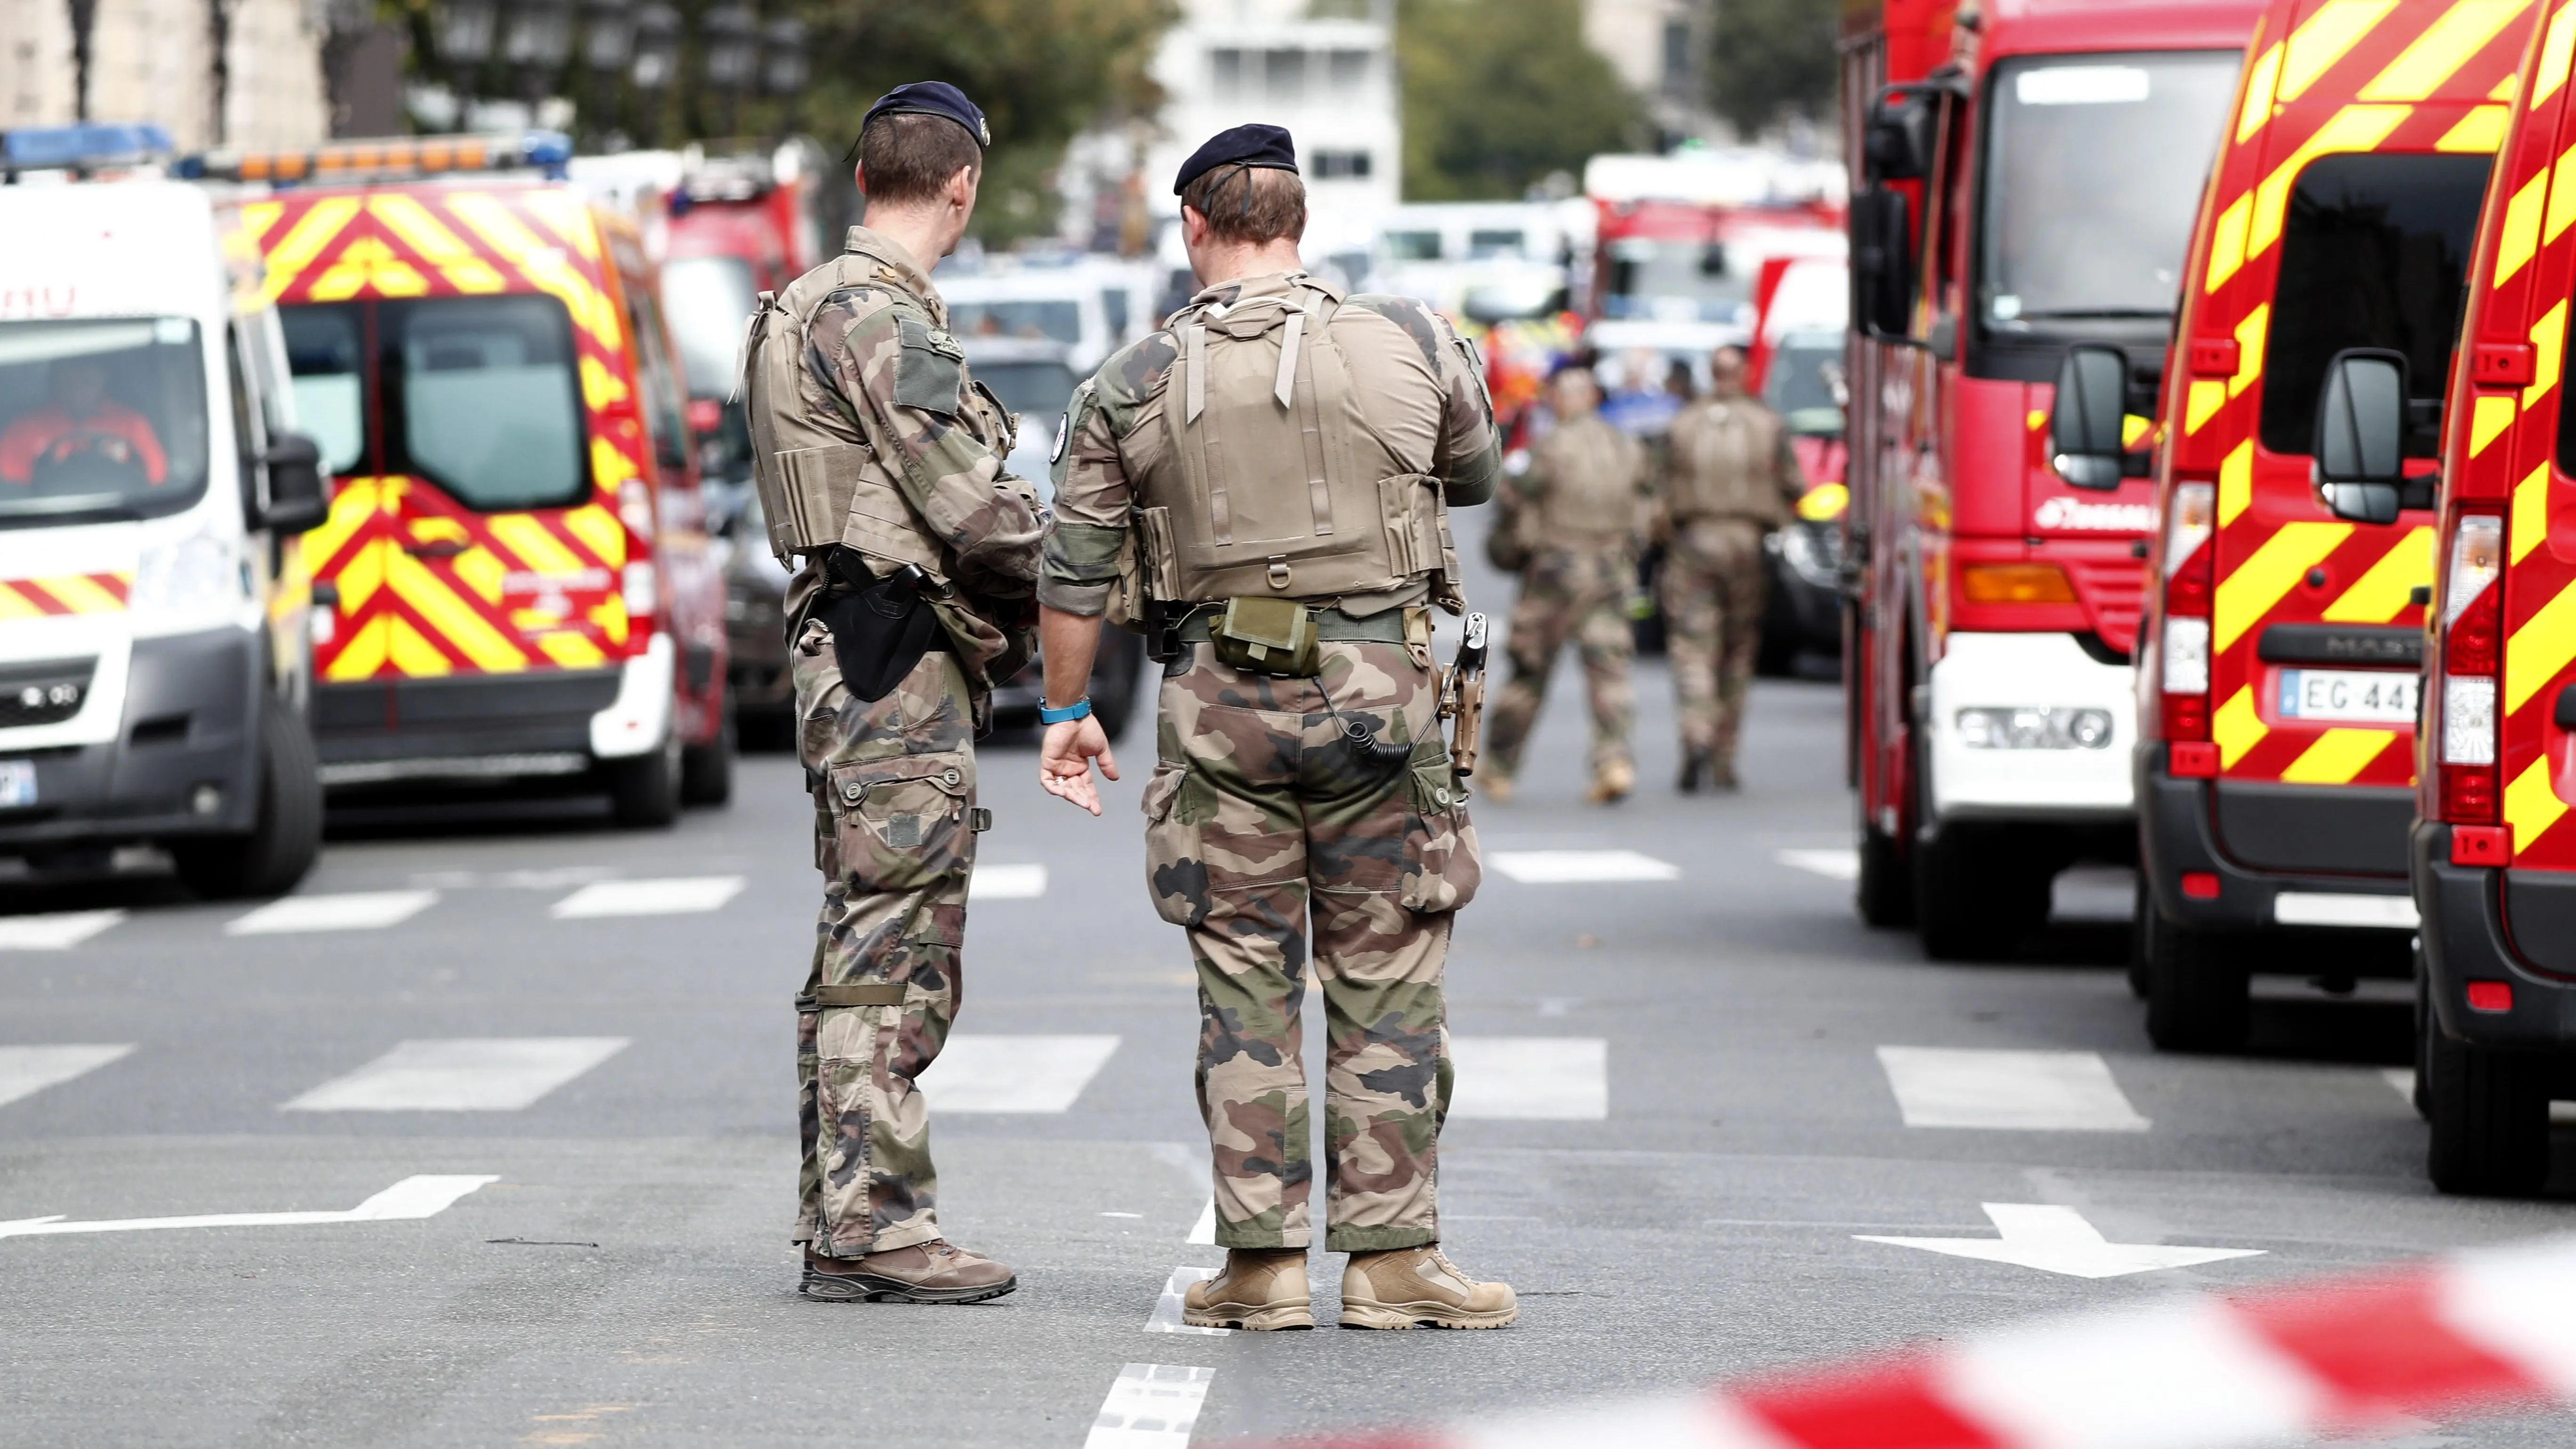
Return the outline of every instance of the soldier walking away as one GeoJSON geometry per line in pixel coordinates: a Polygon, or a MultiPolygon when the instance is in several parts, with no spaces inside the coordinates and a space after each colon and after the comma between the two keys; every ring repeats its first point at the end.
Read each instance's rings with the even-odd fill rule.
{"type": "Polygon", "coordinates": [[[1738,786],[1734,760],[1743,708],[1758,651],[1767,585],[1762,546],[1765,535],[1790,519],[1805,487],[1790,435],[1779,415],[1745,390],[1745,355],[1733,346],[1722,346],[1711,357],[1711,392],[1682,409],[1671,426],[1662,530],[1669,536],[1661,587],[1683,760],[1677,786],[1686,795],[1707,786],[1730,790],[1738,786]]]}
{"type": "Polygon", "coordinates": [[[1310,954],[1326,1005],[1327,1250],[1351,1254],[1342,1283],[1342,1327],[1495,1328],[1518,1316],[1510,1288],[1469,1278],[1440,1252],[1435,1193],[1436,1141],[1452,1088],[1441,978],[1454,912],[1474,895],[1480,872],[1459,769],[1441,730],[1443,682],[1431,655],[1431,608],[1463,609],[1446,509],[1491,497],[1499,453],[1476,355],[1431,309],[1410,299],[1345,294],[1299,270],[1306,201],[1287,131],[1258,124],[1221,132],[1180,169],[1184,241],[1201,290],[1156,333],[1114,355],[1075,394],[1055,477],[1058,518],[1039,592],[1046,680],[1041,780],[1046,789],[1098,814],[1091,762],[1118,778],[1105,737],[1081,697],[1103,618],[1144,625],[1163,670],[1156,768],[1145,790],[1149,887],[1159,915],[1190,932],[1203,1015],[1196,1083],[1214,1154],[1216,1241],[1230,1250],[1224,1273],[1187,1291],[1183,1317],[1192,1326],[1311,1328],[1306,1252],[1311,1242],[1309,1112],[1299,1021],[1310,954]]]}
{"type": "Polygon", "coordinates": [[[800,1292],[814,1300],[949,1303],[995,1298],[1017,1286],[1008,1267],[944,1242],[937,1225],[925,1103],[914,1081],[941,1051],[957,1008],[969,875],[986,812],[977,808],[974,739],[987,721],[991,684],[1016,672],[1034,644],[1033,598],[1047,520],[1031,484],[1003,473],[1012,421],[968,374],[927,271],[958,244],[975,204],[987,135],[983,114],[952,86],[920,82],[891,91],[868,111],[858,148],[867,224],[850,229],[843,253],[760,302],[745,356],[758,485],[775,552],[794,572],[787,601],[800,759],[815,801],[816,859],[827,880],[816,949],[797,1011],[803,1160],[797,1240],[806,1247],[800,1292]]]}
{"type": "Polygon", "coordinates": [[[1635,774],[1629,739],[1635,707],[1630,668],[1634,644],[1627,604],[1638,592],[1638,553],[1652,505],[1650,476],[1643,446],[1599,415],[1600,390],[1590,370],[1576,363],[1559,370],[1551,382],[1556,426],[1530,448],[1528,470],[1503,484],[1488,549],[1493,561],[1522,575],[1507,644],[1513,670],[1488,723],[1486,793],[1498,802],[1509,799],[1523,747],[1542,703],[1555,658],[1570,635],[1577,645],[1592,714],[1590,801],[1614,803],[1633,791],[1635,774]]]}

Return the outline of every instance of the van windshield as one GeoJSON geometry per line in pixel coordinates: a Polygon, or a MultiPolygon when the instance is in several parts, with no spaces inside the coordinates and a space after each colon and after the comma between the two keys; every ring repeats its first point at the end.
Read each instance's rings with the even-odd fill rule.
{"type": "Polygon", "coordinates": [[[2406,452],[2423,458],[2438,452],[2438,412],[2450,369],[2479,215],[2493,158],[2483,154],[2346,154],[2320,158],[2300,173],[2286,208],[2280,266],[2265,349],[2259,433],[2264,449],[2303,456],[2313,448],[2315,406],[2330,360],[2348,347],[2393,349],[2409,359],[2411,416],[2406,452]]]}
{"type": "Polygon", "coordinates": [[[189,318],[163,318],[0,322],[0,526],[22,526],[82,516],[142,516],[177,511],[201,496],[208,472],[207,404],[200,330],[189,318]]]}
{"type": "Polygon", "coordinates": [[[950,332],[961,337],[1000,337],[1054,340],[1078,345],[1082,340],[1079,302],[1071,299],[993,299],[949,302],[950,332]]]}
{"type": "Polygon", "coordinates": [[[1979,323],[1992,335],[2046,338],[2100,335],[2102,321],[2153,319],[2160,333],[2175,306],[2200,192],[2235,90],[2240,58],[2235,50],[2016,58],[1997,65],[1988,95],[1976,288],[1979,323]]]}
{"type": "Polygon", "coordinates": [[[690,396],[723,398],[733,391],[737,354],[757,299],[750,263],[735,257],[713,256],[674,259],[663,267],[662,296],[665,315],[675,339],[690,396]]]}

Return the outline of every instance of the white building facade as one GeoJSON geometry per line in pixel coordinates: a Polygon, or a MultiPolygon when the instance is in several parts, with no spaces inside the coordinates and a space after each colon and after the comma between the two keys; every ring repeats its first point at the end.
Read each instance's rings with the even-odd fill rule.
{"type": "MultiPolygon", "coordinates": [[[[218,56],[215,0],[96,0],[91,21],[86,115],[102,122],[149,121],[164,125],[182,153],[212,146],[285,147],[312,145],[327,136],[329,117],[321,61],[325,22],[320,7],[298,0],[223,0],[223,42],[218,56]]],[[[69,124],[81,114],[70,0],[0,0],[0,128],[69,124]]]]}

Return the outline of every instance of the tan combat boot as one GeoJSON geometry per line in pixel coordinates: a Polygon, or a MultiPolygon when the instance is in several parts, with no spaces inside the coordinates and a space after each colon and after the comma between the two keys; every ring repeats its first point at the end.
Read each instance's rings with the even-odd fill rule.
{"type": "Polygon", "coordinates": [[[807,1251],[799,1294],[818,1301],[889,1301],[922,1304],[972,1303],[1006,1295],[1016,1288],[1016,1276],[1006,1265],[939,1240],[873,1253],[854,1259],[833,1259],[807,1251]]]}
{"type": "Polygon", "coordinates": [[[1217,1277],[1192,1284],[1185,1290],[1183,1320],[1187,1326],[1255,1330],[1313,1329],[1305,1248],[1281,1250],[1229,1250],[1226,1267],[1217,1277]]]}
{"type": "Polygon", "coordinates": [[[1507,1284],[1476,1282],[1455,1267],[1435,1245],[1420,1247],[1351,1255],[1342,1283],[1343,1310],[1339,1322],[1345,1328],[1400,1330],[1421,1326],[1457,1329],[1505,1328],[1518,1320],[1516,1295],[1507,1284]]]}
{"type": "Polygon", "coordinates": [[[1587,801],[1596,804],[1614,804],[1626,798],[1634,789],[1635,775],[1633,764],[1626,760],[1612,760],[1604,763],[1596,769],[1592,784],[1587,794],[1587,801]]]}

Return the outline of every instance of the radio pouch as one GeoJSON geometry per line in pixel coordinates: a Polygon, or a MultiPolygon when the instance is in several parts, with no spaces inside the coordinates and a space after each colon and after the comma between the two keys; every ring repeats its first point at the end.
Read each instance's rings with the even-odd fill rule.
{"type": "Polygon", "coordinates": [[[1222,616],[1209,634],[1218,659],[1240,670],[1283,677],[1311,677],[1321,668],[1314,609],[1289,598],[1230,598],[1222,616]]]}

